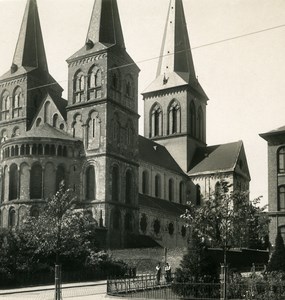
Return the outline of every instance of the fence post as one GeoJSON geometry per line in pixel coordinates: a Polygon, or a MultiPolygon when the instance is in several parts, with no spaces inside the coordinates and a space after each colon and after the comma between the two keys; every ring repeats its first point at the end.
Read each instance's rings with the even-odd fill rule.
{"type": "Polygon", "coordinates": [[[228,268],[227,265],[223,264],[221,266],[220,283],[221,281],[221,295],[220,299],[223,300],[227,300],[227,275],[228,271],[227,273],[228,268]]]}

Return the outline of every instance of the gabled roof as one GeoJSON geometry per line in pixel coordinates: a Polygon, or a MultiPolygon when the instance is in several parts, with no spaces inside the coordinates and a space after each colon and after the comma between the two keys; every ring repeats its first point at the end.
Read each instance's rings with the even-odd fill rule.
{"type": "Polygon", "coordinates": [[[67,133],[52,126],[46,123],[37,127],[34,127],[30,130],[20,135],[14,138],[27,138],[29,137],[34,138],[47,138],[67,140],[73,141],[77,141],[80,139],[75,138],[67,133]]]}
{"type": "Polygon", "coordinates": [[[120,19],[117,3],[117,0],[95,0],[90,22],[86,40],[85,45],[78,51],[67,60],[68,61],[84,55],[89,54],[103,50],[111,47],[115,45],[125,50],[125,46],[124,39],[120,19]]]}
{"type": "Polygon", "coordinates": [[[146,207],[146,208],[155,209],[161,212],[161,213],[165,213],[173,215],[177,217],[178,217],[182,214],[185,213],[187,207],[188,206],[177,203],[171,202],[170,201],[152,197],[147,195],[139,194],[139,206],[146,207]]]}
{"type": "Polygon", "coordinates": [[[188,173],[190,176],[206,174],[226,172],[231,172],[235,171],[237,167],[238,159],[243,155],[243,171],[250,178],[242,140],[236,142],[230,143],[212,146],[207,147],[203,148],[198,148],[194,156],[193,162],[189,172],[188,173]]]}
{"type": "Polygon", "coordinates": [[[141,160],[149,163],[155,165],[171,170],[175,172],[185,174],[165,147],[153,141],[141,136],[139,136],[139,159],[141,160]]]}

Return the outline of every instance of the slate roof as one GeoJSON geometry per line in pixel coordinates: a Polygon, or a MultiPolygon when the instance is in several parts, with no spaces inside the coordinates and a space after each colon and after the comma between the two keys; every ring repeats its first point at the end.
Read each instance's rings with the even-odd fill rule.
{"type": "Polygon", "coordinates": [[[218,145],[201,148],[197,149],[196,153],[193,160],[192,165],[188,174],[191,175],[201,174],[206,174],[220,172],[234,171],[239,155],[243,145],[242,141],[218,145]]]}
{"type": "Polygon", "coordinates": [[[281,135],[285,135],[285,126],[280,127],[278,128],[265,133],[260,134],[260,136],[266,140],[268,140],[269,136],[270,137],[281,135]]]}
{"type": "Polygon", "coordinates": [[[143,91],[142,95],[146,95],[146,94],[158,91],[167,90],[167,89],[176,88],[179,86],[187,86],[192,91],[194,95],[200,97],[204,100],[208,100],[208,98],[206,94],[197,79],[191,79],[188,73],[180,72],[173,72],[171,73],[167,73],[164,75],[160,75],[143,91]]]}
{"type": "Polygon", "coordinates": [[[170,214],[174,216],[179,216],[184,213],[185,213],[187,207],[188,206],[177,203],[171,202],[170,201],[152,197],[147,195],[141,194],[139,194],[139,206],[145,207],[158,210],[162,213],[166,213],[170,214]]]}
{"type": "Polygon", "coordinates": [[[155,165],[180,173],[184,174],[184,173],[180,167],[165,147],[153,141],[142,136],[139,136],[139,159],[141,160],[149,163],[155,165]]]}
{"type": "Polygon", "coordinates": [[[25,132],[19,136],[15,137],[16,138],[29,138],[27,137],[44,138],[60,139],[65,140],[76,141],[78,140],[67,133],[52,126],[46,123],[45,124],[35,127],[30,130],[26,132],[25,132]]]}

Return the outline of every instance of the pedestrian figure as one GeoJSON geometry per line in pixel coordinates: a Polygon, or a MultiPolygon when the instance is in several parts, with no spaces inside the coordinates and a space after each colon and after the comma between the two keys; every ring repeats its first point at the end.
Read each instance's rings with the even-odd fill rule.
{"type": "Polygon", "coordinates": [[[169,264],[170,263],[166,263],[165,268],[165,274],[166,282],[169,283],[171,282],[171,268],[169,264]]]}
{"type": "Polygon", "coordinates": [[[156,282],[159,286],[160,282],[161,272],[161,267],[159,262],[156,267],[156,282]]]}

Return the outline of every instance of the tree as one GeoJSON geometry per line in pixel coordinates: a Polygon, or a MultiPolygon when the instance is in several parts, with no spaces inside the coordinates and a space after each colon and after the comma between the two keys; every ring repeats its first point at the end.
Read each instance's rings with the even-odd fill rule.
{"type": "Polygon", "coordinates": [[[182,216],[188,225],[197,236],[204,239],[210,246],[223,248],[236,247],[259,248],[265,247],[264,242],[268,233],[268,226],[269,220],[265,212],[266,206],[262,207],[258,206],[260,202],[260,197],[250,202],[248,192],[230,191],[230,186],[226,181],[221,181],[220,188],[215,191],[208,200],[204,200],[200,206],[196,206],[192,203],[188,203],[189,207],[182,216]]]}
{"type": "Polygon", "coordinates": [[[27,219],[22,229],[22,233],[25,238],[35,250],[35,254],[41,258],[43,257],[50,258],[55,261],[55,300],[61,300],[61,272],[60,261],[71,262],[66,264],[74,266],[87,258],[89,253],[96,247],[95,243],[95,230],[96,224],[90,215],[81,210],[76,209],[78,202],[77,198],[70,189],[65,189],[64,183],[62,182],[56,194],[49,198],[38,217],[31,217],[27,219]]]}
{"type": "Polygon", "coordinates": [[[175,282],[189,282],[210,281],[218,279],[218,267],[216,263],[209,254],[208,250],[205,244],[196,236],[192,236],[192,240],[188,248],[188,252],[184,255],[179,267],[176,271],[175,282]]]}
{"type": "Polygon", "coordinates": [[[285,250],[284,241],[280,232],[281,231],[278,231],[275,242],[275,248],[269,261],[267,269],[269,272],[274,271],[280,271],[285,272],[285,250]]]}
{"type": "Polygon", "coordinates": [[[34,250],[39,259],[43,258],[45,262],[48,260],[52,263],[56,262],[56,264],[68,262],[72,260],[72,265],[82,264],[91,251],[95,251],[98,246],[96,239],[96,235],[95,231],[97,223],[87,211],[83,209],[78,209],[79,205],[77,198],[70,189],[66,189],[63,182],[54,196],[50,197],[42,208],[38,217],[29,217],[20,229],[22,234],[29,244],[34,250]]]}
{"type": "MultiPolygon", "coordinates": [[[[219,278],[219,264],[212,259],[205,244],[203,242],[197,235],[193,234],[191,242],[189,246],[187,254],[184,255],[179,268],[176,269],[174,280],[172,287],[173,292],[181,297],[189,299],[200,297],[210,298],[209,292],[210,293],[217,293],[217,291],[206,289],[205,291],[197,286],[193,285],[193,283],[209,283],[218,282],[219,278]]],[[[211,297],[215,296],[212,294],[211,297]]]]}

